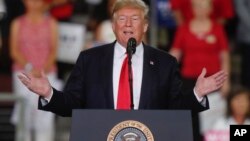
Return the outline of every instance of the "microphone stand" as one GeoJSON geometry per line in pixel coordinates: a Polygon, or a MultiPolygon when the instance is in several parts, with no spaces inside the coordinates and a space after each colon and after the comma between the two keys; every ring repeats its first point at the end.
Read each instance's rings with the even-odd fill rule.
{"type": "Polygon", "coordinates": [[[132,60],[132,55],[135,53],[136,49],[136,40],[135,38],[131,38],[128,40],[127,47],[128,63],[128,68],[129,66],[128,71],[129,78],[128,82],[129,80],[130,94],[130,103],[131,101],[130,109],[133,110],[134,110],[134,106],[133,91],[133,76],[132,67],[132,63],[131,58],[132,60]]]}
{"type": "Polygon", "coordinates": [[[131,105],[130,106],[131,110],[134,110],[134,104],[133,100],[134,102],[133,97],[133,80],[132,65],[132,60],[131,62],[133,51],[129,51],[128,54],[128,64],[129,68],[128,69],[129,77],[129,81],[130,93],[130,97],[131,105]]]}

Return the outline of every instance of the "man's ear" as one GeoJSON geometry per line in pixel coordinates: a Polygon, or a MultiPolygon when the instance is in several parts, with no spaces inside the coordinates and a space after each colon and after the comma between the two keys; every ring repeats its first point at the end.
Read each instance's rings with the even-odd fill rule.
{"type": "Polygon", "coordinates": [[[143,31],[145,32],[143,33],[146,33],[148,29],[148,23],[145,23],[143,31]]]}
{"type": "Polygon", "coordinates": [[[115,26],[114,21],[110,21],[112,22],[112,29],[114,33],[115,30],[115,26]]]}

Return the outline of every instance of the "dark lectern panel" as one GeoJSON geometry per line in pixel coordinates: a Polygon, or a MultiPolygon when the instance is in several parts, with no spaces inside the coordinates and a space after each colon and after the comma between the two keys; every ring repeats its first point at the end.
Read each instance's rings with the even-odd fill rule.
{"type": "Polygon", "coordinates": [[[73,113],[71,129],[70,141],[106,141],[109,134],[113,127],[122,122],[128,120],[133,120],[142,123],[147,126],[152,133],[155,141],[193,141],[192,132],[192,126],[191,115],[190,111],[184,110],[139,110],[127,111],[105,110],[74,110],[73,113]]]}

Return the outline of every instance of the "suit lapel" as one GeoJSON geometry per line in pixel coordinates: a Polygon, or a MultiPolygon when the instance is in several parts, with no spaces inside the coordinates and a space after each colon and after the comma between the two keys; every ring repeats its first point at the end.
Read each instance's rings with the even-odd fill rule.
{"type": "Polygon", "coordinates": [[[104,92],[104,93],[106,100],[107,108],[110,109],[114,109],[113,91],[113,73],[113,66],[114,48],[114,43],[111,43],[108,48],[104,54],[104,56],[102,60],[100,60],[101,62],[102,68],[101,66],[102,72],[102,76],[103,80],[101,80],[103,84],[102,84],[104,92]]]}
{"type": "Polygon", "coordinates": [[[144,52],[143,69],[143,75],[142,80],[141,93],[139,105],[139,109],[145,109],[150,106],[147,104],[150,104],[151,95],[155,92],[154,89],[153,89],[156,82],[156,68],[157,62],[155,58],[151,52],[150,54],[150,48],[144,45],[144,52]]]}

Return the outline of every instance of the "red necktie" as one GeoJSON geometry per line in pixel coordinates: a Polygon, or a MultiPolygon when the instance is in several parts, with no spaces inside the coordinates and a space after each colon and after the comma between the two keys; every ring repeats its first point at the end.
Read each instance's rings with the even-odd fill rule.
{"type": "Polygon", "coordinates": [[[130,92],[129,81],[128,64],[128,57],[126,54],[126,58],[124,60],[121,70],[119,83],[118,92],[117,109],[130,109],[130,92]]]}

